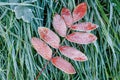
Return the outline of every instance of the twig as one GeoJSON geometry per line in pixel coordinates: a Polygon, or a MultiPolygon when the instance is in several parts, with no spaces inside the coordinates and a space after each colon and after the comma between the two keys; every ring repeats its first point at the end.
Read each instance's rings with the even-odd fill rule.
{"type": "MultiPolygon", "coordinates": [[[[35,79],[35,80],[39,80],[38,79],[41,74],[46,68],[50,61],[47,61],[43,68],[42,69],[38,74],[36,78],[35,79]]],[[[51,57],[51,59],[52,59],[52,58],[51,57]]]]}

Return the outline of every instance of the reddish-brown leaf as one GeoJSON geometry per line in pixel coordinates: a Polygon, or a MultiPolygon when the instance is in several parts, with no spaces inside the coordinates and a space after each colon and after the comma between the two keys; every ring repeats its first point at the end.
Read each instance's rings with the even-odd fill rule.
{"type": "Polygon", "coordinates": [[[42,39],[52,47],[55,48],[59,48],[60,39],[59,38],[54,32],[47,28],[43,27],[39,27],[38,30],[39,34],[41,38],[42,39]]]}
{"type": "Polygon", "coordinates": [[[52,51],[48,45],[44,42],[38,38],[33,37],[31,40],[31,42],[36,51],[44,58],[48,60],[50,60],[52,56],[52,51]]]}
{"type": "Polygon", "coordinates": [[[60,15],[56,14],[55,15],[53,18],[53,26],[55,30],[60,36],[65,37],[66,35],[67,28],[65,23],[63,19],[60,15]]]}
{"type": "Polygon", "coordinates": [[[74,9],[73,14],[73,21],[75,22],[81,19],[82,18],[83,18],[87,11],[87,4],[85,2],[80,4],[74,9]]]}
{"type": "Polygon", "coordinates": [[[70,63],[62,58],[57,56],[57,57],[52,58],[52,60],[51,60],[53,65],[63,71],[68,74],[75,74],[76,72],[74,68],[71,64],[72,63],[70,63]]]}
{"type": "Polygon", "coordinates": [[[95,24],[90,23],[92,22],[83,22],[85,23],[76,24],[71,26],[72,31],[73,30],[82,31],[90,31],[96,29],[98,26],[95,24]]]}
{"type": "Polygon", "coordinates": [[[94,35],[90,33],[78,32],[74,32],[74,33],[67,35],[66,38],[68,41],[74,42],[80,44],[88,44],[93,42],[98,39],[97,38],[95,35],[94,35]]]}
{"type": "Polygon", "coordinates": [[[69,27],[72,25],[73,21],[73,20],[70,10],[67,8],[62,8],[61,15],[63,18],[68,28],[69,27]]]}
{"type": "Polygon", "coordinates": [[[84,54],[78,50],[72,47],[66,46],[60,46],[59,49],[62,54],[71,59],[78,61],[84,61],[88,60],[86,56],[84,55],[86,54],[84,54]]]}

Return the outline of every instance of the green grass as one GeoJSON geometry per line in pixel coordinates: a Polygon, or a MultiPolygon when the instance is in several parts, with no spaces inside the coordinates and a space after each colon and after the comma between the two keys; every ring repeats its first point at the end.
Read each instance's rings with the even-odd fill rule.
{"type": "MultiPolygon", "coordinates": [[[[15,14],[11,9],[10,6],[13,5],[20,5],[22,4],[25,6],[29,6],[24,3],[24,5],[23,2],[25,0],[21,0],[21,3],[18,4],[14,3],[10,3],[4,0],[5,3],[5,4],[1,3],[3,0],[1,0],[0,5],[0,80],[34,80],[38,73],[44,66],[47,61],[37,54],[37,53],[33,48],[30,42],[30,40],[33,36],[38,37],[39,37],[37,30],[38,26],[44,26],[49,28],[54,31],[52,24],[52,18],[55,13],[60,13],[62,7],[68,7],[71,11],[77,5],[82,2],[86,2],[88,4],[88,8],[86,16],[80,21],[86,22],[84,21],[87,21],[92,22],[100,26],[96,30],[92,31],[98,38],[98,39],[95,43],[87,45],[80,45],[73,43],[71,43],[66,40],[63,45],[69,45],[74,47],[80,50],[86,54],[88,58],[88,61],[84,62],[77,62],[69,59],[63,56],[65,59],[72,63],[72,64],[75,68],[77,72],[76,74],[72,75],[65,74],[65,73],[61,71],[56,68],[51,64],[48,65],[39,78],[39,80],[119,80],[120,78],[120,4],[119,6],[120,2],[119,0],[38,0],[33,3],[30,7],[31,7],[35,17],[31,23],[25,23],[21,18],[20,20],[16,19],[15,14]]],[[[58,55],[62,55],[58,52],[58,55]]]]}

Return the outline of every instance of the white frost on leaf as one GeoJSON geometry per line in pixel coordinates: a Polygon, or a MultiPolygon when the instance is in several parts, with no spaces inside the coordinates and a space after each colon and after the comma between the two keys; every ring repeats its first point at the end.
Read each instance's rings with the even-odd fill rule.
{"type": "Polygon", "coordinates": [[[33,20],[32,19],[34,16],[31,9],[25,6],[16,6],[14,10],[16,18],[19,19],[21,19],[26,22],[29,23],[33,20]]]}

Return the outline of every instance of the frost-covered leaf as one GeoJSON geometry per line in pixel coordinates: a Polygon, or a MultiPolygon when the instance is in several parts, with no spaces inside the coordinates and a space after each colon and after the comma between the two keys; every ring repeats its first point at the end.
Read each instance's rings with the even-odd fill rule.
{"type": "Polygon", "coordinates": [[[47,28],[43,27],[39,27],[38,30],[38,32],[41,38],[42,39],[52,47],[55,48],[59,48],[60,39],[59,38],[54,32],[47,28]]]}
{"type": "Polygon", "coordinates": [[[55,14],[53,18],[53,26],[55,30],[60,36],[65,37],[66,35],[67,28],[65,23],[63,19],[60,15],[56,14],[55,14]]]}
{"type": "Polygon", "coordinates": [[[67,57],[74,60],[79,61],[86,61],[87,59],[88,58],[84,55],[86,54],[84,54],[78,50],[72,47],[66,46],[60,46],[59,49],[62,54],[67,57]]]}
{"type": "Polygon", "coordinates": [[[32,21],[32,19],[34,16],[31,9],[25,6],[16,6],[14,10],[16,18],[19,19],[24,19],[22,20],[28,23],[32,21]]]}
{"type": "Polygon", "coordinates": [[[68,74],[75,74],[76,72],[74,68],[71,64],[72,63],[70,63],[62,58],[57,56],[57,57],[52,58],[51,62],[52,62],[53,65],[63,71],[68,74]]]}
{"type": "Polygon", "coordinates": [[[31,40],[31,42],[36,51],[44,58],[48,60],[50,60],[52,56],[52,51],[48,45],[44,42],[38,38],[33,37],[31,40]]]}
{"type": "Polygon", "coordinates": [[[69,27],[73,24],[73,20],[70,10],[66,8],[62,8],[61,15],[63,18],[67,26],[68,27],[69,27]]]}
{"type": "Polygon", "coordinates": [[[92,22],[83,22],[85,23],[81,23],[73,25],[71,27],[72,30],[83,31],[90,31],[96,29],[98,26],[95,24],[90,23],[92,22]]]}
{"type": "MultiPolygon", "coordinates": [[[[9,3],[18,3],[20,1],[18,0],[9,0],[9,3]]],[[[10,5],[10,7],[13,11],[16,5],[10,5]]]]}
{"type": "Polygon", "coordinates": [[[73,21],[75,22],[81,19],[82,18],[83,18],[87,11],[87,5],[84,1],[83,3],[81,3],[74,9],[73,14],[73,21]]]}
{"type": "Polygon", "coordinates": [[[72,33],[66,36],[66,39],[69,41],[74,42],[80,44],[88,44],[93,42],[97,40],[97,37],[94,35],[90,33],[79,32],[76,32],[72,33]]]}

